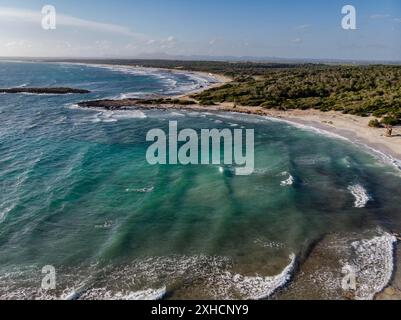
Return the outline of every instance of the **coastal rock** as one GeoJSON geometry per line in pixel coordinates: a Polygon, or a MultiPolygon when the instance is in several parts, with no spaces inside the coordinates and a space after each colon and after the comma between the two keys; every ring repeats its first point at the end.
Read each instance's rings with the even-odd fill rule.
{"type": "Polygon", "coordinates": [[[0,87],[0,93],[16,94],[20,93],[39,94],[85,94],[90,93],[90,91],[82,89],[78,89],[63,87],[44,88],[28,87],[18,87],[20,88],[15,88],[1,89],[0,87]]]}
{"type": "Polygon", "coordinates": [[[161,108],[165,109],[174,105],[182,107],[185,109],[185,106],[192,106],[196,104],[196,102],[192,100],[181,99],[163,98],[154,98],[142,99],[128,98],[126,99],[121,99],[113,100],[109,99],[89,101],[80,102],[77,106],[84,108],[100,108],[108,110],[122,110],[134,107],[139,107],[142,109],[150,109],[161,108]]]}

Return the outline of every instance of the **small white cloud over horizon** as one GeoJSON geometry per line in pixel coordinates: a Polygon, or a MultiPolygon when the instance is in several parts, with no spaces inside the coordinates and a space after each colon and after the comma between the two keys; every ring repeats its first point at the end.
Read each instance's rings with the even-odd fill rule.
{"type": "Polygon", "coordinates": [[[384,19],[389,18],[392,16],[389,14],[374,14],[369,17],[372,19],[384,19]]]}
{"type": "Polygon", "coordinates": [[[292,39],[291,42],[297,44],[299,44],[303,42],[303,39],[301,38],[294,38],[296,39],[292,39]]]}
{"type": "Polygon", "coordinates": [[[312,26],[308,24],[302,24],[304,25],[299,25],[294,28],[296,30],[305,30],[310,28],[312,26]]]}

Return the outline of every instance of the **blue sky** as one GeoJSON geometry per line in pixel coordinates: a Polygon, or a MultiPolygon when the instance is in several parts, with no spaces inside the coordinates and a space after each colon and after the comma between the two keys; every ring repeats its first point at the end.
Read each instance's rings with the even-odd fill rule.
{"type": "Polygon", "coordinates": [[[292,58],[323,58],[373,60],[401,60],[401,0],[334,0],[326,1],[308,0],[304,1],[288,0],[148,0],[117,0],[111,1],[67,0],[28,1],[24,0],[0,1],[0,56],[63,56],[86,57],[162,57],[167,55],[238,56],[258,56],[292,58]],[[41,8],[48,4],[53,5],[57,12],[57,30],[42,30],[41,25],[41,8]],[[346,4],[354,5],[357,13],[357,30],[345,30],[341,28],[342,8],[346,4]]]}

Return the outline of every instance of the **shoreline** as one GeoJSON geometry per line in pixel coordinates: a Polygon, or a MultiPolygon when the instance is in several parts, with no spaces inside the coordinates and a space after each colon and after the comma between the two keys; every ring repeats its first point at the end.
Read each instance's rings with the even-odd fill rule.
{"type": "Polygon", "coordinates": [[[63,62],[44,62],[47,63],[63,64],[74,65],[78,65],[94,67],[111,69],[116,68],[130,68],[130,69],[158,71],[169,72],[174,74],[178,74],[192,76],[197,76],[205,80],[213,79],[215,82],[208,81],[207,85],[199,88],[178,94],[169,96],[172,98],[176,98],[185,99],[194,94],[200,93],[206,90],[219,87],[233,81],[233,79],[227,76],[221,74],[211,73],[199,71],[193,71],[181,69],[156,68],[150,67],[146,67],[139,65],[135,66],[131,65],[117,64],[98,64],[94,63],[72,62],[63,62]]]}
{"type": "MultiPolygon", "coordinates": [[[[213,108],[207,107],[204,111],[219,111],[262,116],[270,118],[274,120],[286,122],[293,125],[299,125],[313,128],[319,131],[325,131],[334,135],[345,139],[354,144],[367,150],[367,151],[383,158],[401,170],[401,127],[395,127],[393,137],[385,137],[385,129],[377,128],[371,128],[367,125],[373,117],[365,118],[353,115],[345,114],[336,111],[324,112],[317,110],[290,110],[284,111],[265,109],[258,107],[229,107],[227,106],[219,107],[213,108]]],[[[183,109],[180,105],[175,107],[183,109]]],[[[203,106],[198,106],[201,110],[203,106]]]]}
{"type": "Polygon", "coordinates": [[[394,127],[394,135],[390,137],[385,136],[385,129],[377,128],[369,128],[368,123],[374,117],[365,118],[357,116],[344,114],[335,111],[323,112],[316,110],[302,110],[280,111],[271,110],[269,115],[273,118],[290,122],[297,124],[308,126],[334,134],[344,138],[352,143],[362,147],[373,153],[390,161],[401,170],[401,127],[394,127]]]}

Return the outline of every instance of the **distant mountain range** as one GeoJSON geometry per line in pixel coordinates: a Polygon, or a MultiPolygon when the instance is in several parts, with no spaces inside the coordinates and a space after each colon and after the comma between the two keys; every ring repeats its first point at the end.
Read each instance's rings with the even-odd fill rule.
{"type": "Polygon", "coordinates": [[[249,62],[292,63],[313,63],[336,64],[354,64],[358,65],[365,64],[401,64],[401,61],[377,60],[338,59],[312,58],[285,58],[265,56],[219,56],[197,55],[172,55],[164,53],[144,53],[134,56],[126,56],[118,57],[114,56],[102,57],[0,57],[0,60],[58,60],[67,59],[69,60],[74,59],[83,60],[87,59],[104,60],[110,59],[114,60],[119,59],[123,60],[127,59],[136,60],[134,59],[155,60],[198,61],[217,61],[240,62],[249,62]]]}

